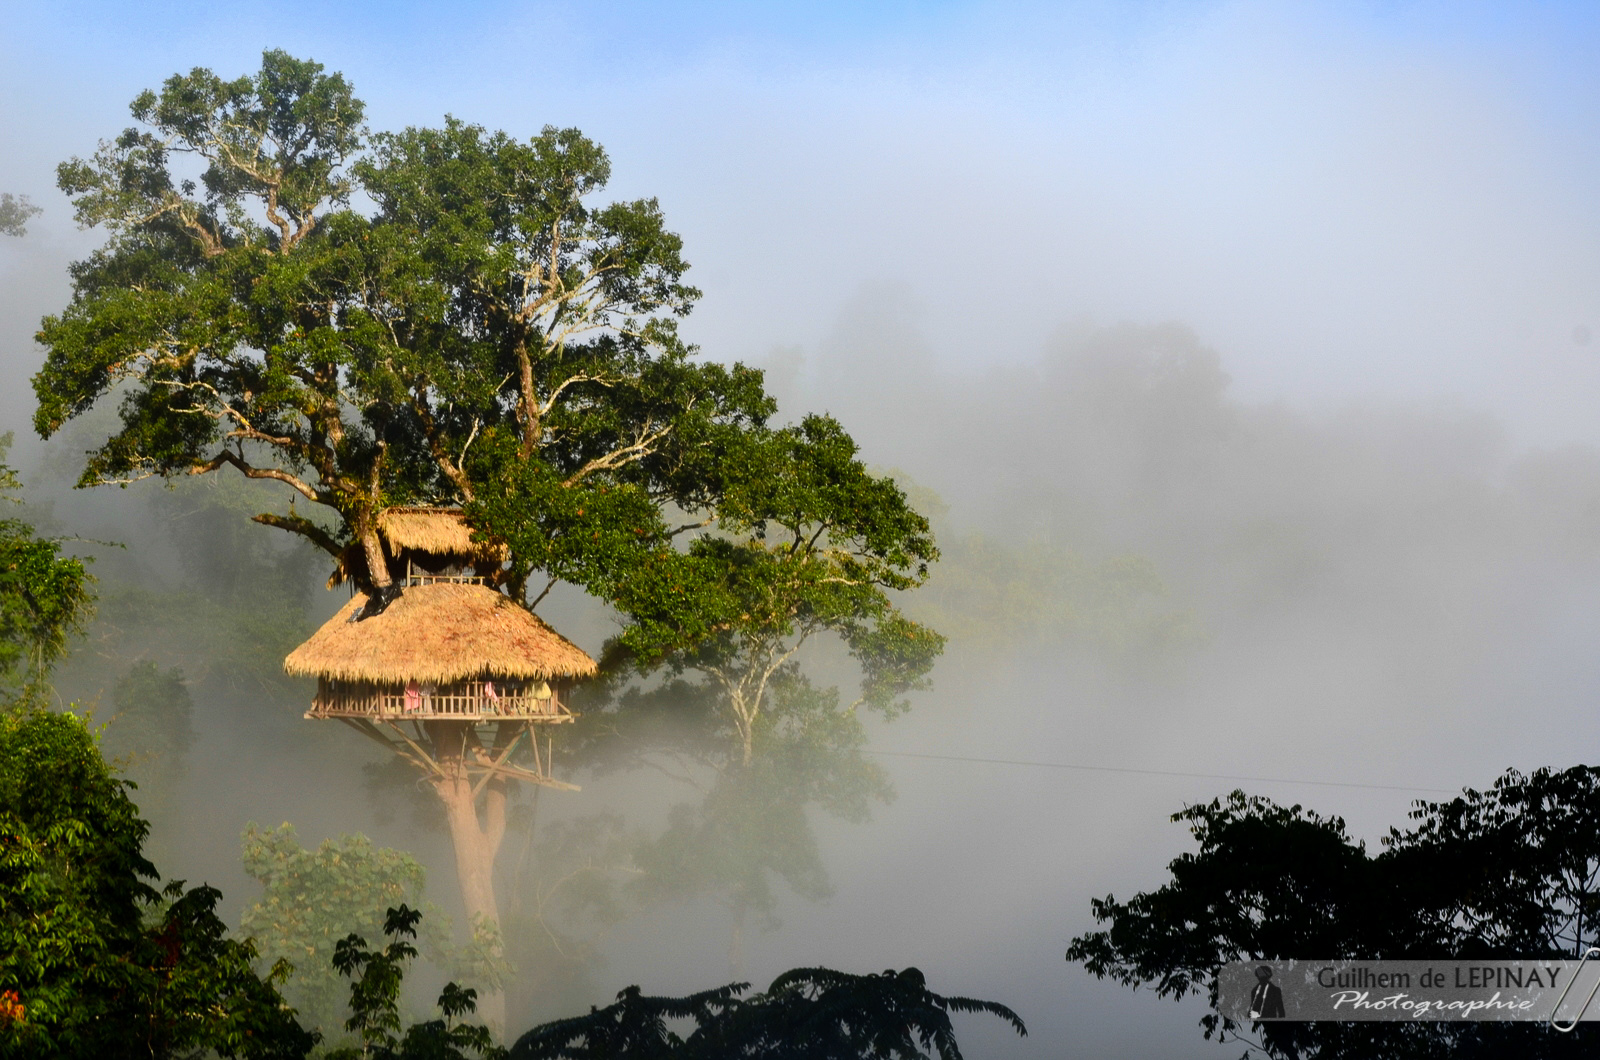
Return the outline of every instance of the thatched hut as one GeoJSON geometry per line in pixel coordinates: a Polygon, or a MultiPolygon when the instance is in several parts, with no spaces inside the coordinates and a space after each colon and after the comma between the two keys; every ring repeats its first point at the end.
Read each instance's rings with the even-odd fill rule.
{"type": "Polygon", "coordinates": [[[378,523],[391,566],[405,571],[395,582],[401,593],[379,609],[360,593],[284,661],[289,674],[318,678],[318,692],[308,716],[402,720],[454,719],[487,721],[508,718],[555,721],[571,720],[562,695],[572,681],[596,674],[595,660],[522,606],[486,583],[488,576],[467,572],[501,562],[492,550],[474,542],[458,510],[405,508],[386,511],[378,523]]]}
{"type": "Polygon", "coordinates": [[[593,658],[501,592],[482,585],[430,579],[430,583],[410,585],[379,614],[359,618],[368,601],[359,594],[285,660],[286,670],[293,675],[318,677],[319,687],[310,716],[373,716],[390,718],[540,716],[569,718],[561,694],[571,681],[597,672],[593,658]]]}
{"type": "MultiPolygon", "coordinates": [[[[390,583],[370,595],[358,594],[284,661],[289,674],[317,677],[318,689],[308,717],[337,719],[415,765],[439,796],[451,832],[464,907],[470,920],[499,925],[493,878],[494,860],[506,832],[508,791],[518,782],[576,791],[576,785],[555,778],[551,723],[574,719],[563,698],[570,683],[598,672],[594,660],[503,591],[505,556],[473,539],[458,510],[407,508],[383,512],[377,523],[390,583]]],[[[332,583],[366,574],[365,548],[346,549],[332,583]]],[[[503,997],[487,994],[485,1010],[503,1012],[503,997]]]]}
{"type": "MultiPolygon", "coordinates": [[[[392,507],[379,515],[376,528],[384,549],[390,580],[398,584],[420,584],[435,580],[494,584],[506,558],[504,548],[472,540],[472,530],[465,522],[459,509],[435,507],[392,507]]],[[[328,583],[330,588],[366,574],[367,557],[359,543],[353,543],[336,559],[336,568],[328,583]]]]}

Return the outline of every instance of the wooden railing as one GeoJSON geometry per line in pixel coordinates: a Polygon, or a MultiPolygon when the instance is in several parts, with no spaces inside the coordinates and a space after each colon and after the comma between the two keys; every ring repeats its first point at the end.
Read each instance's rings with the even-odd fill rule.
{"type": "Polygon", "coordinates": [[[447,583],[471,584],[482,585],[487,583],[487,579],[481,576],[452,574],[448,575],[437,575],[422,573],[411,573],[406,576],[404,583],[406,587],[447,583]]]}
{"type": "Polygon", "coordinates": [[[486,577],[458,572],[435,574],[417,566],[413,560],[408,559],[406,576],[404,580],[405,587],[428,585],[443,583],[451,583],[485,585],[487,581],[486,577]]]}
{"type": "Polygon", "coordinates": [[[493,681],[493,694],[486,691],[484,682],[468,682],[433,688],[424,686],[409,694],[401,687],[339,686],[322,680],[308,715],[314,717],[365,717],[386,720],[530,718],[555,721],[570,720],[572,716],[557,692],[551,689],[549,697],[536,696],[533,688],[522,686],[504,687],[493,681]]]}

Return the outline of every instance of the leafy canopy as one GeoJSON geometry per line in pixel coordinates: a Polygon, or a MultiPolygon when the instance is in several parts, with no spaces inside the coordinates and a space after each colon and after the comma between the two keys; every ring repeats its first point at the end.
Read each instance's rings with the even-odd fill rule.
{"type": "Polygon", "coordinates": [[[747,755],[771,679],[806,639],[825,631],[841,637],[866,670],[862,700],[887,710],[923,680],[943,640],[901,615],[888,594],[921,584],[936,553],[927,523],[890,479],[869,474],[844,428],[825,415],[776,429],[760,371],[699,360],[676,330],[700,294],[682,280],[689,266],[655,199],[597,203],[611,173],[605,150],[576,130],[548,128],[526,141],[460,121],[369,135],[349,84],[314,63],[269,50],[257,75],[227,82],[200,68],[134,100],[136,127],[58,170],[81,223],[106,229],[107,245],[74,268],[72,304],[40,327],[48,359],[35,378],[37,430],[46,437],[102,401],[120,400],[121,427],[88,457],[82,484],[208,473],[226,467],[288,488],[290,506],[253,517],[302,535],[336,559],[336,572],[379,592],[390,584],[375,524],[388,505],[459,502],[484,537],[508,545],[509,564],[484,572],[533,605],[562,580],[616,605],[629,621],[618,648],[641,666],[693,666],[720,683],[747,755]]]}
{"type": "MultiPolygon", "coordinates": [[[[326,840],[312,851],[300,845],[292,824],[264,830],[252,824],[246,828],[241,846],[244,871],[263,886],[261,898],[246,908],[240,922],[240,931],[252,939],[265,960],[287,959],[295,968],[283,988],[307,1026],[332,1039],[345,1018],[345,986],[332,960],[339,944],[348,934],[375,935],[383,929],[387,909],[402,905],[423,906],[426,873],[422,865],[406,852],[378,847],[361,834],[326,840]]],[[[431,950],[439,954],[448,944],[448,927],[439,911],[427,906],[431,950]]]]}

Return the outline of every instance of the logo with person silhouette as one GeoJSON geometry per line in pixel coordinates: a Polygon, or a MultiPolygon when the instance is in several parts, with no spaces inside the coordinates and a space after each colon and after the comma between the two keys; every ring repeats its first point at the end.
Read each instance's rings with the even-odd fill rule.
{"type": "Polygon", "coordinates": [[[1281,1019],[1285,1017],[1282,990],[1272,982],[1273,970],[1268,966],[1262,965],[1254,969],[1257,983],[1251,993],[1249,1009],[1250,1018],[1254,1020],[1281,1019]]]}

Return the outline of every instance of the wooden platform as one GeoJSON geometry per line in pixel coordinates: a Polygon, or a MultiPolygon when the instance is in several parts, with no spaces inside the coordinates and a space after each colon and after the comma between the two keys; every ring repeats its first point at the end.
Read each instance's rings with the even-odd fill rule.
{"type": "Polygon", "coordinates": [[[543,747],[539,744],[539,721],[573,720],[573,716],[536,718],[495,715],[480,721],[460,715],[421,718],[414,714],[401,719],[333,714],[323,716],[335,718],[417,766],[428,777],[448,776],[451,769],[462,770],[474,780],[473,798],[495,777],[571,791],[581,790],[578,785],[554,779],[552,742],[547,729],[543,747]],[[455,753],[441,763],[441,740],[455,753]],[[513,764],[512,756],[521,747],[526,764],[513,764]],[[440,720],[456,724],[438,725],[440,720]]]}

